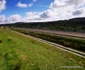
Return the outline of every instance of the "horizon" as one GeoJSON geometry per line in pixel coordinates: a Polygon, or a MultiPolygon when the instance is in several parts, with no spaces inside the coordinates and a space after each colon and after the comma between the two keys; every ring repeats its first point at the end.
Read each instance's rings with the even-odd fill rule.
{"type": "Polygon", "coordinates": [[[66,20],[70,19],[75,18],[85,17],[85,0],[42,0],[44,1],[40,0],[13,0],[15,1],[11,0],[13,1],[7,0],[0,0],[0,24],[14,23],[19,22],[29,22],[27,23],[32,22],[48,22],[53,21],[66,20]]]}
{"type": "Polygon", "coordinates": [[[4,24],[10,25],[11,24],[22,23],[20,24],[27,23],[25,24],[30,23],[28,24],[33,23],[47,23],[60,22],[67,21],[79,19],[85,19],[85,17],[76,17],[78,18],[73,18],[65,20],[59,20],[55,21],[57,20],[53,21],[44,21],[40,22],[42,21],[37,22],[39,21],[33,22],[22,22],[24,21],[17,22],[7,23],[1,24],[0,22],[0,25],[6,25],[4,24]]]}

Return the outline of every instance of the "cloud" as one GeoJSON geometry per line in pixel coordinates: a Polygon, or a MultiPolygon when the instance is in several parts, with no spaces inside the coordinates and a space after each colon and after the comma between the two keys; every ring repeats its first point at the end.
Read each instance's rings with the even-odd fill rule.
{"type": "Polygon", "coordinates": [[[32,7],[35,1],[36,2],[38,1],[36,0],[32,0],[34,1],[28,4],[19,2],[18,3],[16,6],[21,8],[25,8],[32,7]]]}
{"type": "Polygon", "coordinates": [[[40,19],[44,21],[51,21],[64,20],[69,19],[75,17],[80,17],[85,16],[84,12],[85,14],[85,10],[83,9],[85,9],[84,4],[85,4],[85,0],[54,0],[54,2],[50,4],[49,9],[45,11],[43,11],[40,15],[40,19]]]}
{"type": "MultiPolygon", "coordinates": [[[[54,0],[54,2],[52,2],[47,10],[40,12],[27,12],[25,17],[22,18],[20,15],[16,14],[12,15],[9,17],[7,19],[8,22],[15,22],[19,21],[28,22],[40,22],[51,21],[64,20],[73,18],[78,17],[85,17],[85,0],[54,0]]],[[[28,8],[29,7],[30,7],[34,4],[32,3],[28,4],[26,4],[28,8]]]]}
{"type": "MultiPolygon", "coordinates": [[[[53,19],[54,17],[54,20],[63,20],[72,18],[76,16],[79,17],[83,14],[85,13],[83,12],[85,8],[84,6],[85,2],[85,0],[54,0],[54,2],[50,4],[50,6],[48,10],[44,12],[43,13],[41,17],[43,16],[45,19],[47,18],[49,22],[49,19],[53,19]],[[84,8],[84,9],[83,10],[83,8],[84,8]]],[[[85,15],[84,14],[84,16],[85,16],[85,15]]]]}
{"type": "Polygon", "coordinates": [[[6,1],[4,0],[0,0],[0,13],[1,11],[6,9],[6,1]]]}
{"type": "Polygon", "coordinates": [[[51,8],[64,7],[72,5],[76,7],[78,7],[84,4],[85,2],[85,0],[54,0],[54,2],[50,4],[52,5],[50,6],[51,8]]]}
{"type": "Polygon", "coordinates": [[[33,0],[33,2],[37,2],[37,0],[33,0]]]}
{"type": "Polygon", "coordinates": [[[26,13],[26,17],[23,19],[28,22],[33,21],[31,22],[39,21],[37,22],[42,21],[43,22],[47,21],[51,21],[64,20],[69,19],[75,17],[81,17],[82,15],[83,13],[84,15],[84,8],[82,9],[81,5],[82,7],[84,5],[83,1],[84,3],[84,0],[82,0],[82,3],[81,0],[54,0],[54,2],[50,4],[49,9],[41,12],[28,12],[26,13]],[[78,8],[80,8],[81,6],[81,9],[78,8]]]}
{"type": "Polygon", "coordinates": [[[53,10],[48,9],[50,10],[47,10],[41,13],[43,14],[39,15],[42,17],[40,18],[48,18],[53,16],[56,15],[56,14],[51,11],[53,10]]]}
{"type": "Polygon", "coordinates": [[[6,21],[11,23],[12,22],[20,22],[22,17],[20,15],[16,14],[15,14],[13,15],[12,15],[9,17],[8,18],[6,21]]]}
{"type": "Polygon", "coordinates": [[[3,24],[5,21],[6,20],[5,15],[0,15],[0,24],[3,24]]]}
{"type": "Polygon", "coordinates": [[[17,7],[26,8],[28,7],[27,4],[19,2],[18,1],[17,7]]]}
{"type": "Polygon", "coordinates": [[[24,8],[32,7],[33,5],[33,3],[27,4],[19,2],[18,1],[17,7],[24,8]]]}
{"type": "Polygon", "coordinates": [[[79,15],[83,13],[83,11],[81,10],[75,10],[75,12],[74,10],[72,14],[75,15],[79,15]]]}
{"type": "Polygon", "coordinates": [[[40,16],[41,12],[27,12],[26,15],[25,19],[24,17],[23,20],[24,22],[28,22],[40,20],[40,16]]]}
{"type": "Polygon", "coordinates": [[[33,5],[33,3],[31,3],[27,5],[29,6],[27,7],[32,7],[33,5]]]}

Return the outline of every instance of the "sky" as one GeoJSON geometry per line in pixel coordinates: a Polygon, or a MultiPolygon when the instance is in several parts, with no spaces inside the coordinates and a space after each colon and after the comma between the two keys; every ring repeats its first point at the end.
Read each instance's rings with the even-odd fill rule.
{"type": "Polygon", "coordinates": [[[73,18],[81,17],[85,17],[85,0],[0,0],[0,24],[8,23],[23,22],[42,22],[51,21],[66,20],[73,18]]]}

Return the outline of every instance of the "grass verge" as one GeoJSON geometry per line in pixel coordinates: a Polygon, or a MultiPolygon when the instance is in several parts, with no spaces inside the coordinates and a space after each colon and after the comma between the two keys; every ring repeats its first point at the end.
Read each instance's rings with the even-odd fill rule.
{"type": "Polygon", "coordinates": [[[1,40],[4,42],[0,43],[0,69],[3,70],[84,70],[85,68],[61,68],[61,66],[81,66],[85,67],[85,59],[83,58],[70,53],[68,53],[59,49],[54,47],[47,44],[42,43],[32,39],[24,36],[23,34],[19,33],[19,34],[12,31],[8,29],[0,29],[0,40],[1,40]]]}

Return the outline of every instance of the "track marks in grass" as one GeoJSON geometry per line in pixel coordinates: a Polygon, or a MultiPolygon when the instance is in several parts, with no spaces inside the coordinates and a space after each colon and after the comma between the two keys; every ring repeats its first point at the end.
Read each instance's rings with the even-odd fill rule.
{"type": "Polygon", "coordinates": [[[0,43],[2,43],[2,40],[0,40],[0,43]]]}
{"type": "Polygon", "coordinates": [[[5,63],[8,69],[9,70],[20,70],[21,64],[22,64],[18,56],[15,52],[16,51],[13,51],[6,53],[4,56],[5,63]]]}

